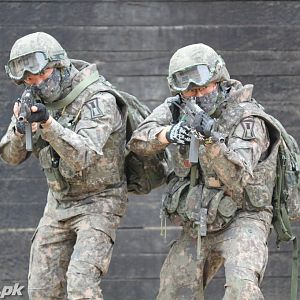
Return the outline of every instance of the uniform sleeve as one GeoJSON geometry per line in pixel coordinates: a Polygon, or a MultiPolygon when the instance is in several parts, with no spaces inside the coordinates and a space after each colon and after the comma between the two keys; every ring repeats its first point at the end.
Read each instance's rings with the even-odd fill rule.
{"type": "Polygon", "coordinates": [[[50,144],[63,160],[76,171],[80,171],[91,165],[97,160],[103,158],[103,149],[110,135],[122,127],[123,121],[114,96],[108,93],[99,94],[89,101],[85,103],[81,111],[81,116],[74,131],[64,127],[54,120],[47,128],[41,130],[42,132],[42,138],[50,143],[50,144]]]}
{"type": "Polygon", "coordinates": [[[26,151],[25,135],[19,136],[16,135],[14,129],[16,122],[16,117],[12,116],[10,125],[9,126],[6,133],[5,134],[2,138],[0,144],[0,155],[3,160],[7,163],[11,165],[17,165],[21,163],[27,159],[30,155],[30,153],[26,151]]]}
{"type": "Polygon", "coordinates": [[[172,115],[168,105],[169,104],[163,103],[155,109],[153,111],[138,127],[134,132],[128,144],[129,150],[136,153],[141,155],[148,156],[158,153],[165,149],[167,145],[160,142],[157,138],[157,134],[163,130],[167,126],[171,124],[172,119],[172,115]]]}
{"type": "Polygon", "coordinates": [[[261,159],[262,161],[270,144],[269,136],[264,121],[258,118],[250,117],[243,120],[236,128],[232,136],[229,140],[227,144],[221,143],[210,144],[206,145],[206,153],[209,159],[212,167],[220,179],[229,191],[233,191],[235,193],[242,193],[248,181],[253,175],[253,171],[261,159]]]}

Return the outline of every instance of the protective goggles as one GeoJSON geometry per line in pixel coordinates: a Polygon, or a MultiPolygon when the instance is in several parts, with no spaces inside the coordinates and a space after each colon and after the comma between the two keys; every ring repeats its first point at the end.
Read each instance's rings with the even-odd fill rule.
{"type": "Polygon", "coordinates": [[[32,53],[30,53],[14,59],[10,60],[6,66],[5,67],[6,72],[9,77],[14,80],[19,80],[23,79],[25,71],[26,72],[27,71],[33,74],[37,74],[41,72],[51,60],[44,52],[40,51],[32,53]]]}
{"type": "Polygon", "coordinates": [[[173,89],[180,91],[186,91],[189,86],[192,83],[198,86],[203,86],[210,82],[211,78],[213,77],[214,73],[215,70],[210,70],[208,66],[206,65],[195,65],[178,72],[174,73],[171,77],[171,82],[170,82],[173,89]]]}

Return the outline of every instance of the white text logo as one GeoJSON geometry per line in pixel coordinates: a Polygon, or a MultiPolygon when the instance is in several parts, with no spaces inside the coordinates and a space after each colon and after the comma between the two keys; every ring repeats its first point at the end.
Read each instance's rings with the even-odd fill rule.
{"type": "Polygon", "coordinates": [[[21,292],[24,287],[25,286],[20,286],[19,283],[15,283],[14,286],[4,286],[0,294],[0,299],[6,298],[4,297],[7,296],[13,296],[17,295],[22,296],[22,294],[21,292]]]}

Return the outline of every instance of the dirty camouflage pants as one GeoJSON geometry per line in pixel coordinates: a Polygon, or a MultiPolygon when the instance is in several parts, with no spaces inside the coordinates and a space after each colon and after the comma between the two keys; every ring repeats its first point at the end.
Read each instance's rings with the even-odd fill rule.
{"type": "MultiPolygon", "coordinates": [[[[32,240],[31,253],[28,280],[28,287],[29,299],[39,300],[58,299],[103,299],[100,286],[101,276],[107,272],[111,258],[113,247],[113,240],[106,234],[97,228],[97,219],[105,217],[101,215],[80,215],[63,222],[58,222],[47,216],[42,218],[32,240]]],[[[116,216],[111,216],[114,218],[120,218],[116,216]]],[[[116,220],[117,225],[120,220],[116,220]]]]}
{"type": "Polygon", "coordinates": [[[251,299],[260,300],[264,299],[258,284],[262,281],[268,258],[267,240],[270,226],[268,222],[247,217],[239,217],[232,223],[228,229],[220,233],[210,235],[201,239],[202,244],[200,259],[197,259],[197,239],[191,237],[187,229],[184,228],[180,237],[172,246],[168,255],[163,265],[160,276],[160,289],[156,300],[204,300],[204,289],[220,268],[224,263],[226,280],[225,289],[225,294],[222,300],[246,300],[251,299]]]}

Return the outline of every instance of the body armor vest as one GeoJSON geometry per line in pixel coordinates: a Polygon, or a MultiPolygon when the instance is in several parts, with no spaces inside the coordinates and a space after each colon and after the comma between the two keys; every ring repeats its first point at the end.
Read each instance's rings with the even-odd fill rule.
{"type": "Polygon", "coordinates": [[[264,112],[262,107],[253,99],[244,102],[230,99],[216,123],[215,131],[225,135],[225,143],[232,136],[237,125],[245,118],[252,116],[261,118],[265,123],[269,133],[270,139],[270,145],[266,154],[263,160],[259,161],[253,172],[253,176],[242,191],[233,193],[229,193],[211,166],[208,158],[205,152],[205,146],[201,145],[199,149],[199,158],[197,178],[198,185],[201,185],[201,189],[198,188],[198,201],[195,197],[193,192],[193,197],[188,196],[186,184],[189,180],[191,171],[191,166],[188,162],[189,145],[183,146],[171,145],[172,160],[175,174],[183,184],[181,189],[173,182],[176,180],[171,181],[168,189],[167,194],[174,194],[174,197],[164,197],[162,202],[164,210],[171,219],[176,221],[177,224],[187,222],[187,215],[191,215],[190,211],[182,213],[183,206],[186,210],[198,211],[200,206],[207,209],[207,216],[206,220],[208,227],[208,231],[217,231],[226,227],[232,220],[238,210],[256,211],[264,209],[272,205],[272,197],[276,174],[277,153],[280,140],[280,132],[270,116],[264,112]],[[180,220],[178,223],[178,215],[180,220]]]}
{"type": "MultiPolygon", "coordinates": [[[[125,145],[125,124],[122,129],[111,134],[102,150],[105,160],[105,164],[100,161],[93,165],[79,172],[76,172],[58,156],[50,145],[39,136],[41,135],[37,132],[34,138],[34,149],[35,155],[39,157],[40,163],[47,179],[48,186],[57,200],[71,200],[75,198],[85,197],[102,191],[109,186],[113,186],[125,180],[124,175],[124,163],[117,158],[124,157],[125,145]],[[115,146],[120,143],[120,147],[115,146]]],[[[51,110],[52,115],[64,127],[77,132],[82,128],[91,128],[96,125],[83,123],[81,127],[77,126],[80,116],[81,110],[85,103],[91,99],[95,95],[108,90],[106,82],[102,83],[101,78],[98,81],[93,83],[84,89],[66,109],[62,114],[62,109],[56,110],[51,110]]],[[[126,109],[120,108],[122,118],[126,119],[126,109]]]]}

